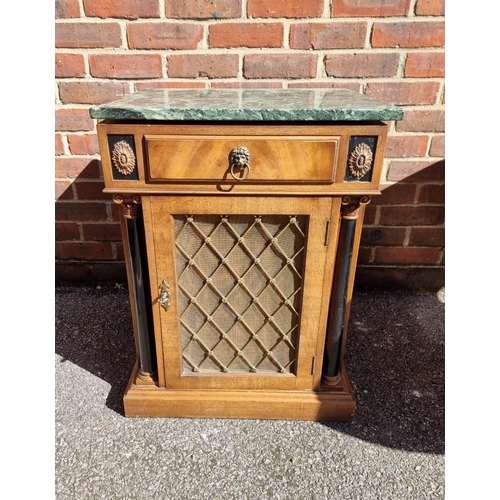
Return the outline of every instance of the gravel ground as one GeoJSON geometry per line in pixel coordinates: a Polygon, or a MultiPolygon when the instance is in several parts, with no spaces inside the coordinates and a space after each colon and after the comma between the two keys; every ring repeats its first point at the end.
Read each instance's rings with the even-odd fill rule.
{"type": "Polygon", "coordinates": [[[57,499],[229,499],[362,499],[444,499],[444,309],[443,296],[390,292],[357,292],[352,303],[346,363],[358,404],[355,420],[351,423],[217,419],[168,419],[124,418],[121,400],[135,357],[127,292],[109,287],[57,287],[56,292],[55,421],[55,495],[57,499]]]}

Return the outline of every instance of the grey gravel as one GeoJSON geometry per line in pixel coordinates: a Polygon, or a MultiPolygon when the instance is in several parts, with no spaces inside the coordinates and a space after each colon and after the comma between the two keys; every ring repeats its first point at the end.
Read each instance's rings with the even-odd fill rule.
{"type": "Polygon", "coordinates": [[[218,419],[171,419],[127,418],[123,416],[122,397],[135,357],[127,291],[110,287],[60,287],[56,287],[56,320],[55,495],[57,499],[257,499],[444,499],[444,303],[436,295],[375,291],[355,293],[352,304],[346,363],[358,403],[356,418],[352,423],[218,419]]]}

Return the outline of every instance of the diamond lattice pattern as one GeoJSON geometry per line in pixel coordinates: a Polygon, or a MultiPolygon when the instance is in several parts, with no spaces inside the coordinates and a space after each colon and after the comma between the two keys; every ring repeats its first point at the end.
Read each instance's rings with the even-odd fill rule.
{"type": "Polygon", "coordinates": [[[307,216],[271,215],[174,215],[176,239],[176,261],[179,290],[179,309],[181,328],[184,373],[294,373],[299,335],[299,317],[307,224],[307,216]]]}

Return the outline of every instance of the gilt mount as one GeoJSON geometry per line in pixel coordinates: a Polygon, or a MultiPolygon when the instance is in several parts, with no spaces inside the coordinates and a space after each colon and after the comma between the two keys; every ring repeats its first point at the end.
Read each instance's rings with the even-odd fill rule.
{"type": "Polygon", "coordinates": [[[250,152],[247,147],[243,146],[237,146],[231,151],[230,156],[230,161],[231,167],[230,171],[232,176],[235,180],[243,180],[247,178],[250,172],[250,152]],[[248,169],[246,177],[238,177],[234,174],[237,172],[243,172],[246,168],[248,169]]]}
{"type": "Polygon", "coordinates": [[[113,202],[117,204],[122,206],[124,218],[129,219],[134,219],[139,216],[139,212],[141,201],[141,197],[137,195],[129,196],[123,196],[118,194],[113,196],[113,202]]]}
{"type": "Polygon", "coordinates": [[[348,164],[351,174],[358,179],[360,179],[371,169],[373,160],[373,156],[371,148],[365,143],[362,143],[357,145],[350,155],[348,164]]]}
{"type": "Polygon", "coordinates": [[[371,199],[369,196],[356,197],[344,196],[341,202],[341,216],[343,219],[354,220],[358,218],[360,206],[370,203],[371,199]]]}
{"type": "Polygon", "coordinates": [[[113,148],[112,155],[112,160],[113,164],[117,171],[123,175],[129,175],[135,170],[136,160],[134,152],[130,145],[126,142],[122,140],[116,143],[113,148]]]}

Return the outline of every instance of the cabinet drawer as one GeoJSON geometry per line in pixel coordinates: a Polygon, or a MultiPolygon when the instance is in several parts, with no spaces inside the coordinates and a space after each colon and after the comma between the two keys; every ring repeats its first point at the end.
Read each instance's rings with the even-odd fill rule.
{"type": "Polygon", "coordinates": [[[291,136],[263,136],[259,137],[239,136],[220,137],[208,136],[187,136],[179,135],[165,136],[145,135],[147,177],[150,182],[214,182],[275,183],[333,183],[340,137],[324,136],[297,137],[291,136]],[[243,154],[248,154],[248,164],[243,166],[233,163],[232,151],[239,147],[243,147],[243,154]]]}

